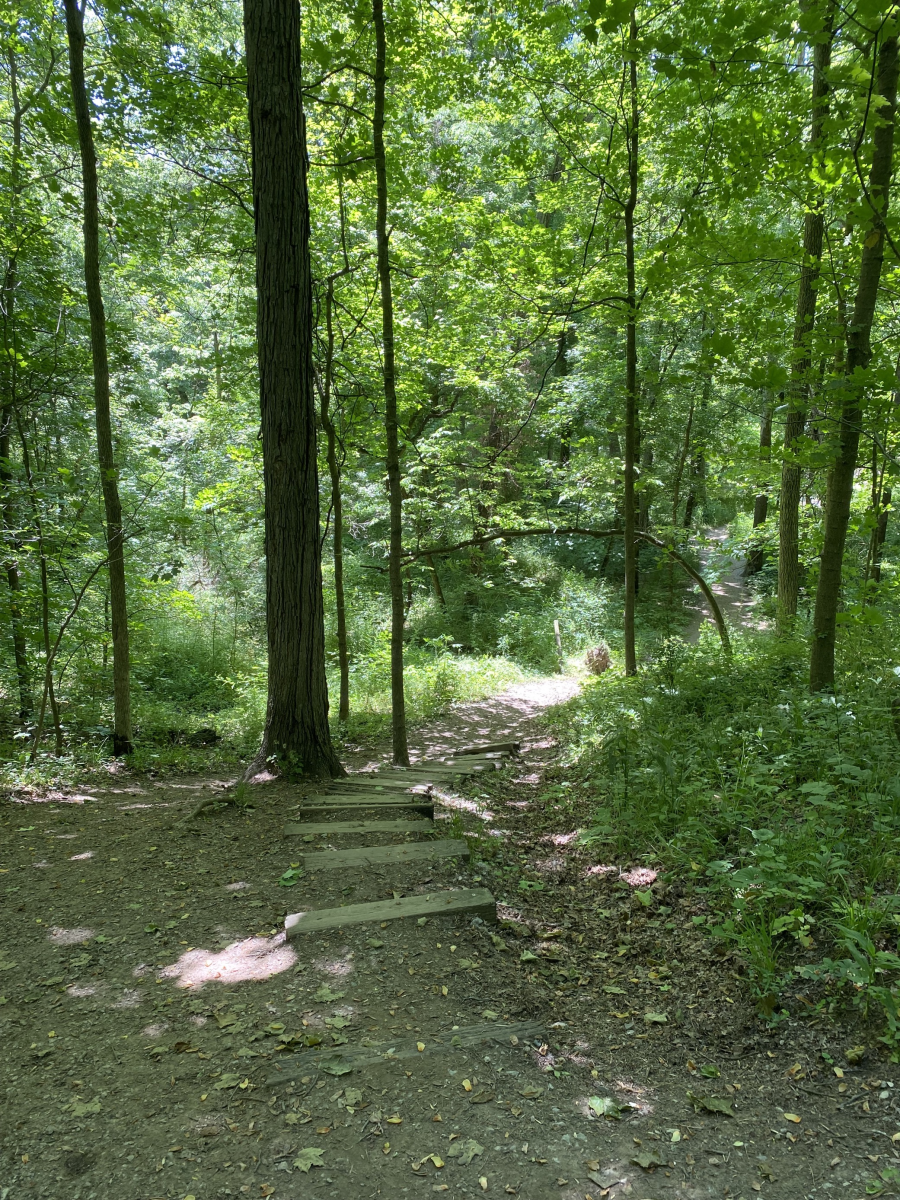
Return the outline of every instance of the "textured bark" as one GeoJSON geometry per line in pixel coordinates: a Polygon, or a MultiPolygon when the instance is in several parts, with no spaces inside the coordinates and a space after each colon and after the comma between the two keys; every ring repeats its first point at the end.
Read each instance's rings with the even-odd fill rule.
{"type": "Polygon", "coordinates": [[[896,36],[884,39],[878,54],[876,92],[883,102],[877,110],[872,143],[872,158],[867,190],[871,229],[865,231],[854,310],[847,327],[847,353],[839,427],[838,454],[828,480],[820,571],[816,595],[810,666],[810,686],[813,691],[830,691],[834,689],[836,620],[840,595],[841,573],[863,415],[864,383],[860,377],[871,361],[870,335],[882,270],[892,165],[898,77],[898,41],[896,36]]]}
{"type": "Polygon", "coordinates": [[[17,404],[17,368],[15,310],[18,275],[17,237],[15,232],[18,221],[17,207],[22,188],[20,176],[23,108],[19,92],[15,51],[9,52],[9,73],[12,107],[9,193],[13,251],[6,261],[0,307],[3,334],[2,393],[0,400],[0,507],[5,547],[5,569],[9,594],[9,610],[19,698],[19,716],[24,720],[30,716],[33,705],[27,648],[22,611],[18,556],[21,549],[13,491],[14,481],[10,463],[10,435],[17,404]]]}
{"type": "Polygon", "coordinates": [[[877,583],[881,583],[881,563],[884,544],[886,540],[889,512],[892,500],[892,489],[885,487],[881,490],[877,522],[872,534],[872,578],[877,583]]]}
{"type": "Polygon", "coordinates": [[[313,328],[305,133],[301,94],[300,9],[295,0],[244,0],[244,19],[252,157],[256,252],[257,330],[265,503],[268,700],[265,729],[258,764],[269,762],[285,773],[328,777],[343,773],[330,738],[325,662],[319,501],[312,352],[313,328]]]}
{"type": "Polygon", "coordinates": [[[338,461],[336,431],[330,415],[330,405],[333,383],[334,345],[333,316],[333,279],[329,278],[326,293],[326,355],[323,391],[321,401],[321,418],[327,441],[327,461],[331,484],[336,632],[338,647],[339,673],[339,720],[349,720],[349,659],[345,595],[343,577],[343,510],[340,465],[338,461]]]}
{"type": "Polygon", "coordinates": [[[113,651],[114,720],[113,753],[118,756],[132,752],[132,729],[130,703],[130,657],[122,512],[118,486],[118,472],[113,449],[110,406],[110,384],[105,315],[100,276],[98,183],[93,131],[84,73],[84,11],[75,0],[64,0],[67,30],[71,89],[78,136],[83,182],[83,216],[84,270],[90,326],[98,459],[105,514],[113,651]]]}
{"type": "MultiPolygon", "coordinates": [[[[809,398],[809,377],[811,369],[811,341],[815,321],[817,290],[823,241],[824,213],[820,203],[804,216],[803,253],[796,309],[788,400],[789,406],[785,424],[781,487],[779,502],[779,547],[777,625],[781,632],[788,632],[796,615],[800,580],[799,555],[799,510],[801,483],[801,468],[796,459],[798,440],[804,432],[809,398]]],[[[828,38],[814,47],[809,146],[810,159],[814,159],[822,138],[823,125],[828,113],[829,84],[826,76],[831,60],[833,5],[829,3],[826,19],[828,38]]]]}
{"type": "Polygon", "coordinates": [[[385,403],[386,462],[388,480],[390,520],[389,547],[389,577],[391,601],[391,675],[393,760],[396,765],[409,764],[404,691],[404,650],[403,643],[405,619],[402,571],[402,498],[395,370],[393,308],[387,225],[387,177],[384,138],[386,77],[386,45],[383,0],[373,0],[373,19],[376,41],[376,59],[374,81],[374,154],[376,178],[376,238],[382,314],[382,354],[385,403]]]}
{"type": "Polygon", "coordinates": [[[674,477],[672,493],[672,525],[677,525],[680,502],[680,493],[684,470],[691,444],[691,438],[694,415],[694,398],[692,393],[690,403],[688,417],[685,427],[684,437],[674,477]]]}
{"type": "Polygon", "coordinates": [[[626,382],[624,481],[623,507],[625,588],[624,607],[624,642],[626,675],[634,675],[637,671],[635,636],[635,611],[637,566],[635,480],[638,409],[637,384],[637,311],[634,220],[638,194],[638,164],[639,142],[638,128],[637,43],[636,13],[632,8],[629,31],[630,59],[627,65],[629,84],[629,114],[627,128],[628,172],[628,191],[624,209],[626,268],[626,382]]]}
{"type": "MultiPolygon", "coordinates": [[[[771,396],[767,396],[761,415],[760,428],[760,459],[767,462],[770,457],[772,441],[772,426],[773,406],[771,396]]],[[[765,524],[768,516],[768,494],[760,493],[755,499],[753,524],[754,530],[765,524]]],[[[749,555],[746,575],[756,574],[762,569],[764,562],[764,552],[761,546],[756,546],[749,555]]]]}

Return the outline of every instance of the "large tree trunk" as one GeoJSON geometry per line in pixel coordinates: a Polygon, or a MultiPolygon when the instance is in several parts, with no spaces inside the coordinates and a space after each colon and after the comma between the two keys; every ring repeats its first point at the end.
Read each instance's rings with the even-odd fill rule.
{"type": "Polygon", "coordinates": [[[404,634],[405,616],[402,571],[402,497],[395,369],[393,309],[387,226],[387,177],[384,138],[386,72],[386,47],[383,0],[373,0],[373,19],[376,41],[376,58],[374,82],[374,152],[377,200],[376,215],[377,260],[381,294],[383,379],[385,400],[386,465],[388,480],[390,520],[389,547],[389,578],[391,601],[391,677],[393,762],[404,766],[409,764],[404,689],[404,634]]]}
{"type": "Polygon", "coordinates": [[[321,401],[321,417],[327,440],[327,460],[331,482],[336,630],[339,665],[339,720],[349,720],[349,660],[343,568],[343,508],[340,466],[337,453],[337,434],[329,412],[333,385],[334,343],[333,318],[333,278],[328,278],[326,295],[326,354],[324,383],[321,401]]]}
{"type": "MultiPolygon", "coordinates": [[[[768,394],[763,407],[760,424],[760,457],[762,461],[768,461],[771,451],[773,406],[771,394],[768,394]]],[[[758,529],[767,522],[768,510],[768,494],[762,491],[755,499],[753,523],[753,529],[758,529]]],[[[761,545],[757,545],[751,552],[748,558],[746,573],[749,576],[760,572],[764,563],[764,552],[761,545]]]]}
{"type": "Polygon", "coordinates": [[[635,610],[637,565],[635,483],[637,427],[637,297],[636,292],[634,219],[638,193],[638,151],[637,31],[635,10],[631,9],[628,67],[630,108],[627,131],[628,167],[629,183],[624,212],[626,264],[626,392],[623,515],[624,519],[624,564],[625,572],[624,627],[625,669],[627,675],[634,675],[637,671],[635,636],[635,610]]]}
{"type": "Polygon", "coordinates": [[[864,385],[859,378],[871,361],[870,333],[875,311],[883,262],[889,194],[892,169],[898,81],[898,40],[896,36],[884,39],[878,55],[876,93],[884,102],[871,115],[874,121],[872,160],[866,198],[872,226],[865,230],[854,310],[848,326],[846,363],[840,416],[838,455],[829,477],[826,500],[823,548],[816,596],[810,666],[810,684],[812,691],[830,691],[834,689],[836,619],[839,601],[842,565],[863,414],[864,385]]]}
{"type": "Polygon", "coordinates": [[[113,450],[110,407],[110,384],[105,315],[100,276],[98,186],[96,158],[89,104],[84,75],[84,9],[79,7],[76,0],[64,0],[66,19],[71,87],[81,160],[83,185],[84,270],[90,325],[98,458],[105,512],[113,650],[114,717],[113,754],[118,756],[132,752],[132,729],[130,703],[130,682],[129,639],[122,513],[118,487],[118,473],[113,450]]]}
{"type": "Polygon", "coordinates": [[[258,764],[271,763],[283,772],[333,777],[343,773],[330,739],[325,661],[319,502],[312,351],[313,331],[306,148],[301,86],[300,8],[295,0],[243,0],[252,158],[256,249],[257,327],[265,503],[268,700],[265,729],[258,764]]]}
{"type": "Polygon", "coordinates": [[[13,494],[14,481],[10,463],[10,440],[12,423],[17,406],[18,383],[17,379],[18,363],[15,317],[16,294],[18,285],[18,202],[22,189],[20,174],[23,108],[19,92],[16,53],[9,51],[9,75],[12,106],[12,137],[9,179],[10,212],[9,221],[12,249],[6,263],[0,306],[3,332],[2,393],[0,400],[0,508],[6,554],[5,568],[9,593],[9,610],[19,698],[19,716],[24,720],[30,716],[33,704],[24,625],[21,607],[21,594],[18,558],[21,546],[13,494]]]}
{"type": "MultiPolygon", "coordinates": [[[[812,343],[824,226],[824,213],[820,200],[816,207],[805,215],[802,260],[795,318],[792,358],[788,394],[789,407],[785,424],[782,475],[779,505],[779,547],[777,625],[781,633],[789,630],[796,615],[799,592],[799,510],[801,483],[801,468],[797,458],[797,443],[804,431],[808,406],[812,343]]],[[[826,18],[827,39],[814,47],[809,148],[810,159],[814,161],[828,111],[829,84],[826,76],[831,60],[833,5],[829,0],[826,18]]]]}

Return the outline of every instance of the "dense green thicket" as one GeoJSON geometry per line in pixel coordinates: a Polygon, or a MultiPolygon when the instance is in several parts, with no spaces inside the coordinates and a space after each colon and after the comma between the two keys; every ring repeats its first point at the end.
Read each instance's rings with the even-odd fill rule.
{"type": "Polygon", "coordinates": [[[747,961],[762,1009],[775,1018],[781,1011],[831,1011],[843,1004],[873,1005],[886,1016],[892,1045],[900,1036],[893,982],[900,967],[900,774],[895,709],[900,693],[896,616],[882,626],[848,631],[841,649],[855,667],[845,672],[836,695],[810,695],[805,685],[803,644],[761,635],[739,639],[733,661],[727,661],[711,636],[692,648],[675,639],[662,642],[643,676],[626,680],[617,673],[600,678],[564,709],[556,728],[570,749],[569,779],[597,802],[593,826],[583,834],[600,859],[644,861],[693,879],[710,903],[709,934],[735,941],[747,961]]]}

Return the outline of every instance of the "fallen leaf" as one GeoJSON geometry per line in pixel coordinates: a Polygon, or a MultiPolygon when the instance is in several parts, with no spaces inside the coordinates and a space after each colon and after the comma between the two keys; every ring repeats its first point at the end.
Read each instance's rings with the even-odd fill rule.
{"type": "Polygon", "coordinates": [[[653,1150],[642,1151],[632,1157],[630,1161],[646,1170],[650,1170],[656,1167],[665,1165],[665,1160],[660,1157],[657,1151],[653,1150]]]}
{"type": "Polygon", "coordinates": [[[467,1092],[472,1092],[472,1082],[468,1079],[464,1079],[462,1082],[463,1089],[467,1092]]]}
{"type": "Polygon", "coordinates": [[[607,994],[622,995],[627,994],[625,989],[612,985],[605,985],[602,990],[607,994]]]}
{"type": "Polygon", "coordinates": [[[783,1115],[784,1119],[790,1122],[797,1124],[801,1123],[802,1118],[799,1115],[785,1112],[783,1115]]]}
{"type": "Polygon", "coordinates": [[[711,1065],[705,1065],[700,1068],[700,1074],[707,1078],[716,1078],[720,1077],[720,1071],[716,1066],[709,1064],[711,1065]]]}
{"type": "Polygon", "coordinates": [[[324,1023],[327,1027],[337,1029],[342,1029],[351,1024],[351,1021],[339,1015],[331,1018],[326,1018],[324,1023]]]}
{"type": "Polygon", "coordinates": [[[711,1113],[719,1113],[730,1117],[734,1116],[730,1102],[717,1097],[707,1097],[701,1096],[689,1091],[687,1094],[688,1099],[697,1111],[704,1110],[711,1113]]]}
{"type": "Polygon", "coordinates": [[[601,1116],[613,1119],[620,1119],[623,1109],[612,1099],[608,1097],[595,1096],[590,1097],[587,1102],[589,1109],[597,1116],[601,1116]]]}
{"type": "Polygon", "coordinates": [[[386,1123],[397,1125],[401,1124],[403,1119],[398,1115],[394,1115],[387,1118],[386,1123]]]}
{"type": "Polygon", "coordinates": [[[479,1185],[483,1191],[487,1192],[488,1186],[488,1182],[486,1176],[479,1177],[479,1185]]]}
{"type": "Polygon", "coordinates": [[[227,1073],[222,1075],[220,1079],[213,1085],[214,1090],[221,1090],[237,1086],[240,1082],[240,1075],[231,1073],[227,1073]]]}
{"type": "Polygon", "coordinates": [[[293,1166],[299,1169],[305,1173],[308,1173],[311,1167],[324,1167],[323,1156],[324,1152],[320,1148],[314,1147],[302,1149],[293,1161],[293,1166]]]}
{"type": "Polygon", "coordinates": [[[417,1042],[417,1050],[422,1053],[425,1049],[425,1043],[421,1042],[417,1042]]]}
{"type": "Polygon", "coordinates": [[[86,1115],[99,1113],[102,1107],[99,1098],[89,1102],[73,1101],[68,1107],[74,1117],[81,1117],[86,1115]]]}
{"type": "Polygon", "coordinates": [[[494,1099],[497,1094],[493,1091],[482,1089],[469,1097],[469,1102],[473,1104],[479,1104],[486,1103],[494,1099]]]}
{"type": "Polygon", "coordinates": [[[667,1023],[668,1018],[666,1012],[648,1012],[644,1014],[644,1019],[645,1023],[651,1023],[660,1024],[667,1023]]]}
{"type": "Polygon", "coordinates": [[[381,949],[384,945],[384,941],[376,938],[368,939],[366,944],[371,948],[376,949],[381,949]]]}
{"type": "Polygon", "coordinates": [[[484,1147],[478,1143],[475,1139],[469,1138],[456,1141],[451,1145],[448,1151],[448,1157],[458,1158],[462,1165],[469,1165],[474,1157],[479,1156],[483,1153],[484,1147]]]}
{"type": "Polygon", "coordinates": [[[319,1070],[333,1076],[341,1076],[352,1072],[353,1068],[340,1058],[322,1060],[318,1064],[319,1070]]]}
{"type": "Polygon", "coordinates": [[[314,999],[321,1002],[331,1002],[344,998],[344,992],[335,992],[326,984],[322,984],[314,994],[314,999]]]}
{"type": "Polygon", "coordinates": [[[488,1009],[482,1010],[482,1017],[486,1020],[493,1021],[498,1019],[499,1015],[496,1011],[488,1009]]]}

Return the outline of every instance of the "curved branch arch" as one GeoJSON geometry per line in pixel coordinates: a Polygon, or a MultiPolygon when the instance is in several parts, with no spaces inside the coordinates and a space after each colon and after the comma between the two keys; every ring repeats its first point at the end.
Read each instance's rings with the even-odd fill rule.
{"type": "MultiPolygon", "coordinates": [[[[436,555],[443,555],[474,546],[487,544],[491,542],[534,536],[582,536],[600,539],[623,536],[623,529],[595,530],[576,526],[548,527],[497,530],[446,546],[434,546],[404,553],[403,557],[408,562],[436,555]]],[[[711,610],[724,651],[730,658],[732,649],[725,619],[714,593],[704,579],[685,559],[679,552],[661,540],[647,533],[635,531],[635,537],[663,551],[676,561],[699,587],[711,610]]]]}

